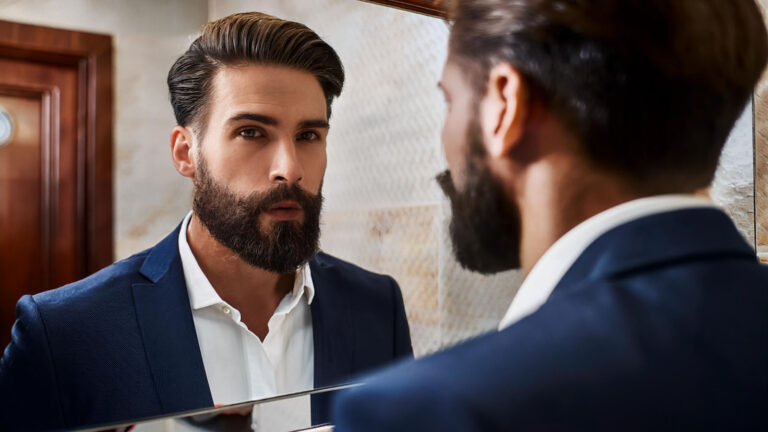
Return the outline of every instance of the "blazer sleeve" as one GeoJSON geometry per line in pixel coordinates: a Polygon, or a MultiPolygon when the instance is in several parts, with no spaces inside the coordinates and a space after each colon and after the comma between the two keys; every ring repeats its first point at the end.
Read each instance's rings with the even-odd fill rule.
{"type": "Polygon", "coordinates": [[[393,293],[394,325],[394,359],[409,358],[413,358],[413,352],[408,321],[405,311],[404,303],[401,291],[398,284],[393,278],[389,277],[393,293]]]}
{"type": "Polygon", "coordinates": [[[32,431],[64,428],[63,410],[60,402],[53,364],[44,322],[33,297],[26,295],[20,299],[16,306],[16,320],[12,329],[12,339],[0,360],[0,431],[32,431]]]}

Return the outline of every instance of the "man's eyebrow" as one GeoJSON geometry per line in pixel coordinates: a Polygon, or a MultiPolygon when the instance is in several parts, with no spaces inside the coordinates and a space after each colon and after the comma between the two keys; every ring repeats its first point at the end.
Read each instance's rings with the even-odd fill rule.
{"type": "Polygon", "coordinates": [[[329,128],[329,124],[326,120],[318,119],[316,120],[307,120],[300,123],[299,126],[300,129],[311,128],[316,128],[327,129],[329,128]]]}
{"type": "Polygon", "coordinates": [[[260,114],[252,113],[239,113],[229,118],[228,122],[231,122],[243,120],[250,120],[262,123],[271,126],[277,126],[279,122],[275,118],[260,114]]]}
{"type": "MultiPolygon", "coordinates": [[[[271,126],[277,126],[279,123],[277,119],[266,115],[253,113],[239,113],[229,118],[228,122],[234,122],[244,120],[251,120],[271,126]]],[[[320,119],[304,120],[299,124],[299,128],[303,129],[308,128],[322,128],[329,129],[329,124],[326,120],[320,119]]]]}

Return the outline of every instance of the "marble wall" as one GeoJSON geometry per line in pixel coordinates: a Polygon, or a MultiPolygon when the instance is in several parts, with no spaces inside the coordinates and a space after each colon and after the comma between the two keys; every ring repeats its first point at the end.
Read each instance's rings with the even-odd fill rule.
{"type": "Polygon", "coordinates": [[[22,0],[0,0],[0,19],[73,30],[109,34],[113,37],[114,75],[114,216],[115,258],[120,259],[153,245],[175,228],[190,207],[191,183],[175,171],[170,156],[170,132],[175,124],[165,81],[170,66],[186,48],[208,18],[208,0],[22,0]]]}

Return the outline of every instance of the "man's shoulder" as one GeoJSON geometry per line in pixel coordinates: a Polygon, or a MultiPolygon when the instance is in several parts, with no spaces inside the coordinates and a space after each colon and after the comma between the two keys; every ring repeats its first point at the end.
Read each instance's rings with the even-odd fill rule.
{"type": "Polygon", "coordinates": [[[390,289],[395,283],[393,278],[388,275],[374,272],[363,268],[357,265],[320,251],[313,259],[310,263],[314,278],[316,273],[320,273],[324,275],[328,275],[340,281],[347,283],[364,286],[379,287],[390,289]]]}
{"type": "Polygon", "coordinates": [[[58,309],[70,307],[75,304],[87,304],[95,300],[114,301],[120,299],[114,295],[122,291],[126,292],[130,290],[132,284],[146,280],[138,273],[151,249],[147,249],[110,265],[82,279],[54,289],[38,293],[31,296],[39,309],[44,310],[50,308],[58,309]]]}
{"type": "MultiPolygon", "coordinates": [[[[598,426],[586,417],[604,412],[600,421],[623,423],[622,418],[632,418],[631,407],[655,413],[642,420],[649,425],[661,425],[666,417],[671,424],[696,416],[717,420],[715,408],[734,413],[741,405],[748,417],[754,419],[753,401],[767,401],[765,374],[761,372],[768,357],[768,348],[753,344],[768,323],[768,268],[742,259],[718,258],[708,262],[676,264],[608,279],[587,281],[584,285],[548,301],[538,311],[502,331],[489,333],[424,359],[406,363],[373,377],[367,385],[344,394],[337,400],[337,422],[351,429],[361,424],[352,413],[361,413],[370,421],[384,426],[377,430],[397,429],[406,424],[414,426],[413,430],[426,430],[449,425],[465,425],[467,430],[475,428],[483,421],[490,421],[494,430],[545,424],[547,419],[566,418],[573,427],[581,422],[598,426]],[[440,420],[424,413],[438,411],[446,413],[440,420]],[[389,406],[378,419],[376,406],[389,406]],[[700,407],[713,407],[712,413],[708,414],[700,407]]],[[[463,430],[452,426],[448,430],[463,430]]]]}
{"type": "MultiPolygon", "coordinates": [[[[379,314],[390,313],[394,310],[400,310],[404,307],[401,289],[391,276],[370,271],[351,263],[324,253],[320,253],[310,262],[311,276],[318,296],[327,299],[337,299],[354,306],[355,310],[367,311],[369,319],[383,319],[379,314]]],[[[336,304],[336,301],[324,302],[327,305],[336,304]]]]}

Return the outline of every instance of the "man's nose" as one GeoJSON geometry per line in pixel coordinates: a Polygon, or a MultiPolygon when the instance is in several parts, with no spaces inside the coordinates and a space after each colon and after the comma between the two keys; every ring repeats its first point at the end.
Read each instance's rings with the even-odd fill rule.
{"type": "Polygon", "coordinates": [[[291,184],[300,182],[303,177],[303,170],[297,154],[296,147],[292,141],[282,139],[279,143],[273,158],[270,176],[271,183],[279,183],[283,182],[291,184]]]}

